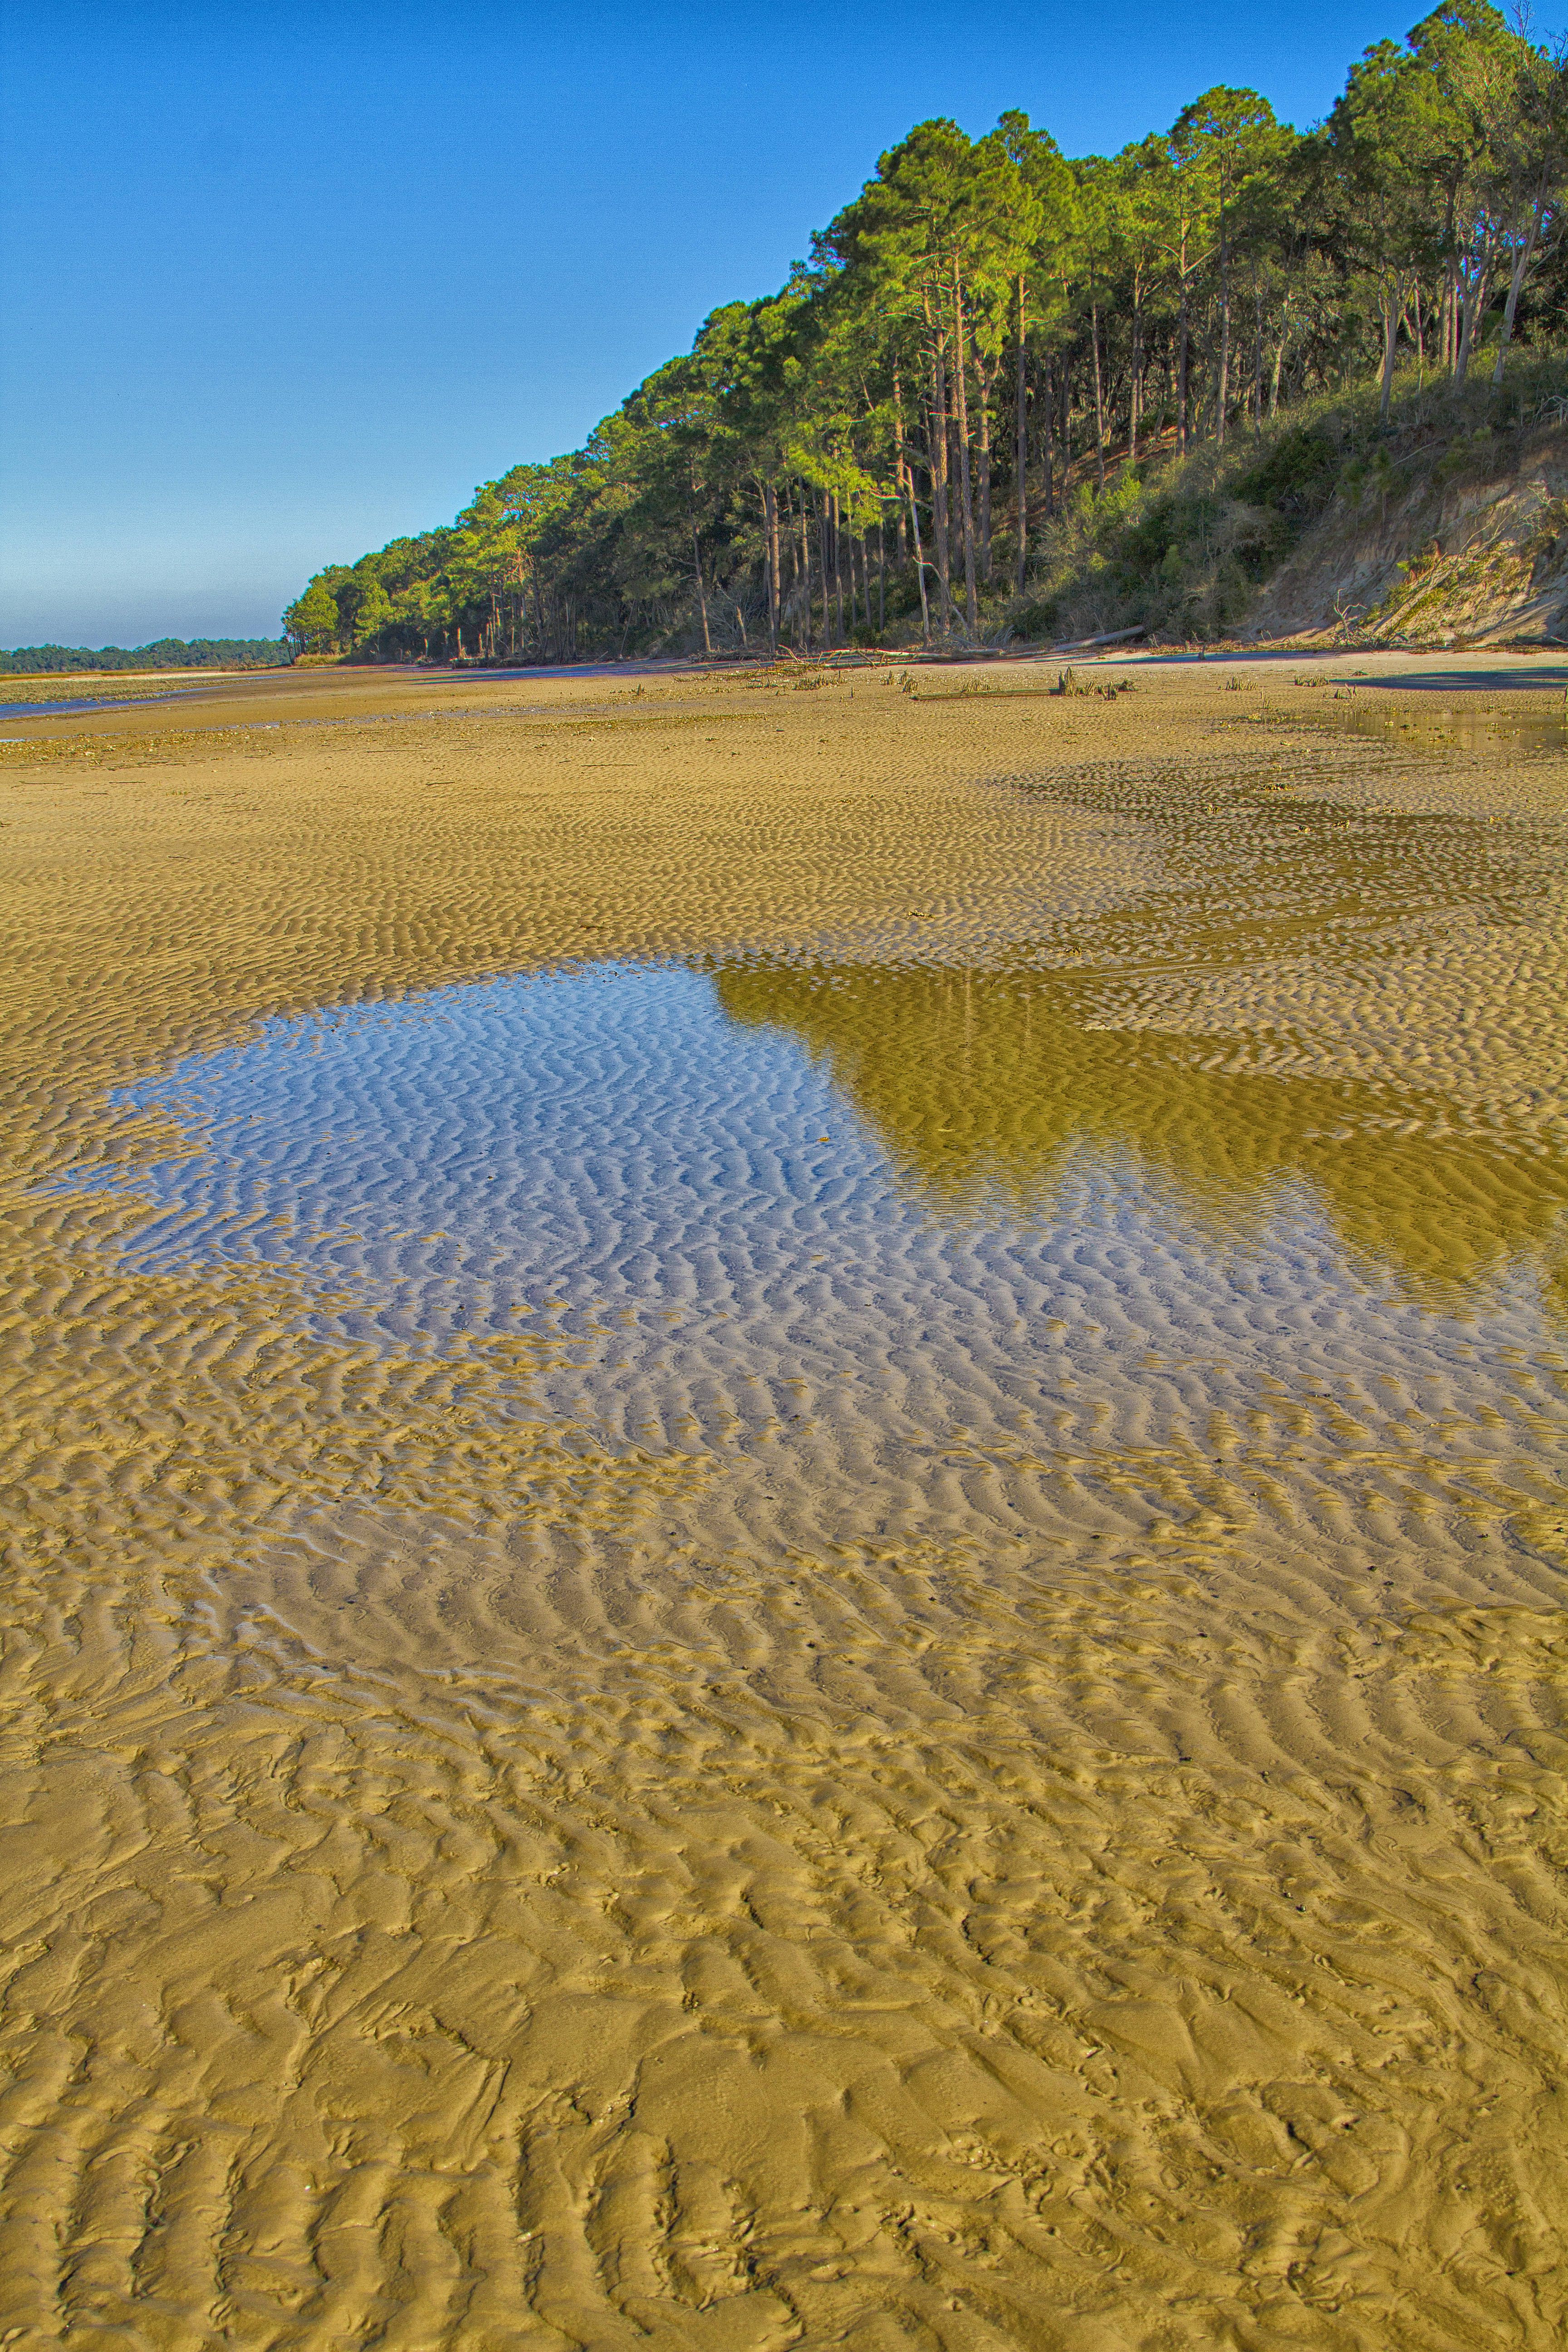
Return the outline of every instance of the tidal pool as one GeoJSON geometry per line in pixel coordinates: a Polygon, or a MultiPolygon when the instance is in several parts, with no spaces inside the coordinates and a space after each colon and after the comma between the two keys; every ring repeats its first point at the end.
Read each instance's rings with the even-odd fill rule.
{"type": "MultiPolygon", "coordinates": [[[[184,1063],[128,1100],[177,1121],[187,1146],[137,1174],[149,1211],[126,1246],[147,1269],[241,1265],[285,1270],[304,1284],[320,1334],[420,1359],[529,1341],[490,1418],[523,1415],[605,1460],[687,1461],[706,1473],[691,1492],[658,1493],[619,1529],[645,1551],[684,1542],[764,1564],[856,1547],[960,1542],[984,1558],[1100,1544],[1136,1565],[1268,1549],[1363,1573],[1394,1552],[1402,1573],[1474,1594],[1497,1569],[1544,1576],[1563,1548],[1557,1391],[1564,1334],[1551,1283],[1565,1190],[1555,1159],[1416,1132],[1374,1090],[1205,1066],[1185,1040],[1087,1025],[1038,973],[756,964],[611,966],[466,983],[396,1003],[272,1024],[247,1043],[184,1063]]],[[[499,1458],[479,1516],[492,1535],[542,1516],[499,1458]]]]}

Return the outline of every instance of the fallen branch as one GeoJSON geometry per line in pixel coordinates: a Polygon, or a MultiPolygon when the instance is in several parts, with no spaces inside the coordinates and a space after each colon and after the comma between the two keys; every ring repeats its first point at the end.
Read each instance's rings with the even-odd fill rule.
{"type": "Polygon", "coordinates": [[[1148,635],[1147,625],[1053,646],[1047,649],[1052,654],[1081,651],[1148,635]]]}

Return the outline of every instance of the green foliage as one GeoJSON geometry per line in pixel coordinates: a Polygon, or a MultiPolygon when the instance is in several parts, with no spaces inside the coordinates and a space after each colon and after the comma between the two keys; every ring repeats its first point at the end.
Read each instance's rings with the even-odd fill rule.
{"type": "Polygon", "coordinates": [[[0,651],[0,675],[36,675],[89,671],[137,671],[175,669],[273,667],[287,665],[294,657],[288,639],[202,640],[187,641],[167,637],[131,650],[113,645],[94,649],[47,645],[0,651]]]}
{"type": "Polygon", "coordinates": [[[1481,0],[1447,0],[1401,43],[1378,42],[1355,64],[1326,125],[1302,138],[1255,91],[1219,84],[1117,157],[1068,159],[1016,110],[976,142],[946,118],[918,124],[887,153],[776,294],[714,310],[687,352],[653,372],[575,452],[485,482],[452,524],[320,572],[284,621],[300,648],[450,661],[539,661],[671,649],[724,655],[1098,634],[1121,625],[1209,635],[1238,625],[1261,582],[1335,495],[1385,504],[1402,481],[1394,379],[1415,362],[1418,404],[1440,387],[1446,433],[1495,425],[1471,365],[1485,343],[1502,404],[1568,331],[1568,81],[1563,66],[1481,0]]]}
{"type": "Polygon", "coordinates": [[[395,619],[393,603],[379,577],[369,582],[358,602],[353,619],[354,642],[356,646],[375,646],[395,619]]]}
{"type": "Polygon", "coordinates": [[[1304,425],[1285,429],[1264,457],[1239,475],[1235,484],[1235,497],[1249,505],[1268,510],[1276,518],[1274,547],[1280,553],[1324,510],[1332,494],[1342,459],[1331,437],[1321,429],[1304,425]]]}
{"type": "Polygon", "coordinates": [[[341,626],[338,604],[321,579],[315,579],[298,601],[286,609],[281,620],[291,642],[303,650],[321,652],[336,643],[341,626]]]}

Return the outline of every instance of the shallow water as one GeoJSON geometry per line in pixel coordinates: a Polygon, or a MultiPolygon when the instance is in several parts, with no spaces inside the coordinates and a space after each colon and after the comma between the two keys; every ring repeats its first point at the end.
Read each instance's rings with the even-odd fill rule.
{"type": "MultiPolygon", "coordinates": [[[[184,1144],[133,1179],[149,1209],[126,1250],[149,1273],[245,1265],[285,1269],[306,1284],[318,1334],[425,1360],[525,1336],[536,1346],[510,1407],[614,1459],[647,1447],[724,1474],[727,1542],[760,1566],[851,1544],[1105,1542],[1136,1564],[1257,1545],[1348,1547],[1358,1570],[1392,1549],[1402,1570],[1480,1590],[1498,1569],[1548,1577],[1562,1530],[1549,1459],[1566,1462],[1549,1402],[1567,1337],[1549,1283],[1568,1195],[1559,1164],[1404,1134],[1344,1087],[1196,1071],[1171,1042],[1077,1026],[1037,973],[752,964],[605,967],[458,985],[400,1003],[271,1024],[254,1041],[184,1064],[125,1102],[174,1121],[184,1144]]],[[[640,1533],[659,1548],[703,1530],[703,1493],[658,1500],[640,1533]]],[[[527,1503],[502,1481],[479,1519],[494,1538],[527,1503]]]]}
{"type": "Polygon", "coordinates": [[[1523,712],[1503,706],[1479,709],[1463,704],[1422,710],[1417,704],[1394,712],[1379,708],[1375,695],[1358,693],[1356,703],[1344,720],[1350,730],[1371,738],[1434,751],[1453,749],[1467,752],[1500,750],[1542,752],[1560,751],[1568,746],[1568,719],[1563,709],[1542,710],[1539,706],[1523,712]]]}
{"type": "Polygon", "coordinates": [[[46,716],[65,716],[79,712],[138,708],[144,704],[163,703],[181,699],[198,689],[189,688],[160,694],[93,696],[55,698],[30,702],[0,698],[0,720],[46,716]]]}

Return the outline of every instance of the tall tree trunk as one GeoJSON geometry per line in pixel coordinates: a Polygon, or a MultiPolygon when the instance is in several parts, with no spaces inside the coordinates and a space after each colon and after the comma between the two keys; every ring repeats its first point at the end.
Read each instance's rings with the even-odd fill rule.
{"type": "Polygon", "coordinates": [[[1461,384],[1466,381],[1478,330],[1484,315],[1489,273],[1483,270],[1477,274],[1473,286],[1467,286],[1464,292],[1462,320],[1455,372],[1455,382],[1461,384]]]}
{"type": "Polygon", "coordinates": [[[1381,306],[1383,314],[1384,349],[1381,371],[1379,424],[1386,424],[1390,411],[1399,320],[1402,309],[1401,289],[1385,288],[1382,290],[1381,306]]]}
{"type": "Polygon", "coordinates": [[[978,454],[979,472],[978,559],[981,576],[989,583],[993,576],[992,530],[992,457],[990,426],[991,395],[993,378],[987,373],[978,340],[971,333],[971,349],[980,396],[978,428],[978,454]]]}
{"type": "Polygon", "coordinates": [[[802,538],[797,500],[793,488],[790,495],[789,534],[791,569],[791,641],[798,652],[805,649],[805,632],[802,617],[803,594],[802,538]]]}
{"type": "Polygon", "coordinates": [[[1189,333],[1188,285],[1185,255],[1185,237],[1184,234],[1180,249],[1176,387],[1178,451],[1184,457],[1187,452],[1189,438],[1188,396],[1189,333]]]}
{"type": "Polygon", "coordinates": [[[828,500],[826,493],[814,493],[816,504],[818,561],[821,578],[823,619],[822,638],[824,648],[831,650],[833,643],[832,615],[828,562],[827,529],[828,500]]]}
{"type": "Polygon", "coordinates": [[[1091,338],[1096,423],[1097,487],[1102,492],[1105,485],[1104,448],[1105,445],[1104,417],[1097,299],[1091,299],[1091,338]]]}
{"type": "MultiPolygon", "coordinates": [[[[844,534],[841,529],[839,502],[837,494],[832,495],[830,511],[830,529],[833,551],[838,638],[842,645],[846,641],[844,579],[844,534]]],[[[851,591],[851,618],[852,614],[852,594],[851,591]]]]}
{"type": "Polygon", "coordinates": [[[932,520],[940,597],[941,625],[945,635],[951,628],[951,579],[949,540],[947,425],[944,352],[940,330],[932,339],[931,352],[931,397],[928,432],[928,467],[931,483],[932,520]]]}
{"type": "Polygon", "coordinates": [[[1051,357],[1048,346],[1043,353],[1041,392],[1043,478],[1045,515],[1047,521],[1055,516],[1055,492],[1052,447],[1053,436],[1054,405],[1051,357]]]}
{"type": "Polygon", "coordinates": [[[694,567],[699,597],[705,652],[711,657],[712,650],[695,509],[695,484],[694,472],[689,471],[689,515],[694,558],[694,567]]]}
{"type": "Polygon", "coordinates": [[[1140,268],[1134,271],[1131,326],[1131,351],[1129,403],[1129,466],[1135,468],[1137,463],[1139,431],[1142,416],[1142,272],[1140,268]]]}
{"type": "Polygon", "coordinates": [[[838,618],[838,632],[841,644],[847,644],[854,618],[853,542],[847,527],[840,501],[835,493],[832,509],[832,532],[835,555],[836,598],[838,618]],[[846,625],[846,605],[847,609],[847,628],[846,625]]]}
{"type": "Polygon", "coordinates": [[[1016,592],[1021,595],[1025,588],[1027,554],[1027,494],[1026,466],[1027,447],[1026,278],[1020,272],[1016,283],[1017,307],[1017,336],[1016,363],[1015,472],[1016,510],[1016,592]]]}
{"type": "Polygon", "coordinates": [[[809,546],[809,529],[806,511],[805,490],[803,483],[798,513],[799,577],[800,583],[803,644],[803,650],[808,656],[812,647],[812,587],[809,546]]]}
{"type": "Polygon", "coordinates": [[[1493,374],[1493,384],[1500,384],[1503,378],[1506,352],[1512,336],[1519,298],[1533,257],[1546,194],[1545,173],[1532,205],[1529,233],[1515,256],[1500,331],[1499,349],[1493,374]]]}
{"type": "Polygon", "coordinates": [[[974,522],[971,490],[971,462],[966,384],[967,373],[966,348],[967,342],[957,253],[952,257],[954,371],[967,619],[971,636],[977,635],[978,625],[975,563],[974,522]]]}
{"type": "Polygon", "coordinates": [[[768,546],[770,650],[774,658],[777,655],[780,625],[780,583],[779,574],[780,541],[777,493],[772,483],[764,485],[764,503],[768,546]]]}
{"type": "Polygon", "coordinates": [[[691,533],[694,557],[694,566],[699,596],[705,653],[710,657],[712,653],[704,582],[701,565],[697,529],[693,521],[691,533]]]}
{"type": "Polygon", "coordinates": [[[886,621],[885,600],[886,580],[886,539],[885,520],[879,517],[878,525],[879,543],[879,566],[878,631],[880,635],[885,630],[886,621]]]}
{"type": "Polygon", "coordinates": [[[904,442],[904,424],[901,402],[901,384],[899,368],[895,362],[892,373],[895,432],[895,478],[898,496],[895,561],[900,572],[907,560],[906,528],[904,507],[905,478],[907,467],[904,442]]]}
{"type": "Polygon", "coordinates": [[[1216,439],[1219,447],[1225,446],[1229,374],[1231,316],[1228,252],[1225,233],[1222,206],[1221,235],[1221,338],[1216,390],[1216,439]]]}
{"type": "Polygon", "coordinates": [[[910,529],[921,604],[922,644],[929,646],[931,640],[930,615],[925,574],[926,569],[921,543],[913,468],[906,464],[905,472],[910,529]]]}

